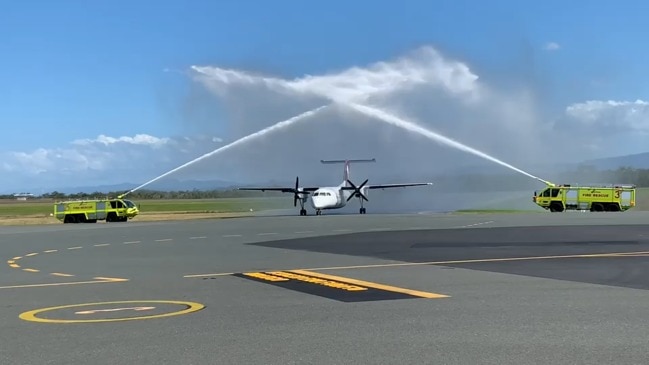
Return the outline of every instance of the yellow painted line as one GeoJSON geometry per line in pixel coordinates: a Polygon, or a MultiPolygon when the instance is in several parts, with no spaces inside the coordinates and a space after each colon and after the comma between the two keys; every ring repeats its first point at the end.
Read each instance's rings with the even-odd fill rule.
{"type": "Polygon", "coordinates": [[[313,268],[304,269],[306,270],[328,270],[351,269],[374,268],[409,266],[434,265],[456,264],[473,263],[503,262],[516,261],[539,260],[557,259],[576,258],[592,258],[615,257],[624,257],[620,254],[649,254],[649,251],[642,251],[640,252],[603,253],[601,254],[586,254],[564,255],[541,256],[519,257],[504,258],[482,259],[453,260],[443,261],[435,261],[407,263],[374,264],[364,265],[340,266],[313,268]]]}
{"type": "Polygon", "coordinates": [[[91,281],[69,282],[37,284],[16,285],[12,286],[0,286],[0,289],[6,289],[27,288],[46,287],[55,286],[78,285],[90,284],[113,283],[117,282],[128,281],[128,279],[123,279],[119,280],[95,280],[91,281]]]}
{"type": "Polygon", "coordinates": [[[290,270],[290,272],[317,277],[322,279],[333,280],[365,287],[411,295],[414,296],[433,299],[438,298],[446,298],[450,296],[441,294],[402,288],[393,286],[375,283],[366,281],[343,277],[325,274],[304,270],[290,270]]]}
{"type": "Polygon", "coordinates": [[[24,268],[23,270],[25,271],[32,272],[39,272],[40,270],[28,268],[24,268]]]}
{"type": "Polygon", "coordinates": [[[38,255],[38,253],[30,253],[24,256],[28,257],[38,255]]]}
{"type": "Polygon", "coordinates": [[[95,244],[94,247],[99,247],[108,246],[111,244],[95,244]]]}
{"type": "Polygon", "coordinates": [[[9,264],[13,264],[16,262],[13,260],[8,260],[7,263],[9,264]]]}
{"type": "Polygon", "coordinates": [[[127,242],[123,242],[123,244],[134,244],[142,242],[140,241],[125,241],[127,242]]]}
{"type": "Polygon", "coordinates": [[[122,301],[110,302],[88,303],[68,305],[38,309],[26,312],[20,314],[18,318],[28,321],[44,323],[55,323],[59,324],[68,323],[89,323],[112,322],[151,319],[175,316],[196,312],[202,310],[205,306],[202,304],[193,302],[154,300],[145,300],[143,301],[122,301]],[[177,311],[145,316],[114,318],[90,319],[82,319],[78,320],[66,319],[51,319],[36,317],[41,313],[71,308],[108,305],[117,304],[124,304],[126,303],[156,303],[177,305],[187,308],[177,311]]]}
{"type": "Polygon", "coordinates": [[[128,281],[128,279],[119,278],[103,277],[94,277],[93,279],[105,281],[110,282],[119,282],[128,281]]]}
{"type": "Polygon", "coordinates": [[[173,240],[168,238],[166,239],[156,239],[155,242],[164,242],[171,241],[173,240]]]}
{"type": "Polygon", "coordinates": [[[289,281],[289,279],[284,277],[268,274],[260,272],[250,272],[248,273],[243,273],[243,275],[247,276],[275,282],[282,281],[289,281]]]}
{"type": "Polygon", "coordinates": [[[225,273],[221,273],[203,274],[193,274],[185,275],[182,277],[187,278],[206,277],[228,276],[230,276],[236,273],[232,272],[223,272],[225,273]]]}
{"type": "Polygon", "coordinates": [[[344,290],[351,291],[366,291],[368,288],[356,285],[351,285],[351,283],[329,278],[316,277],[310,274],[291,271],[284,272],[280,271],[274,272],[269,272],[269,274],[309,283],[314,284],[322,285],[328,287],[344,290]]]}
{"type": "Polygon", "coordinates": [[[10,267],[15,268],[20,268],[20,265],[13,263],[15,264],[9,264],[10,267]]]}
{"type": "Polygon", "coordinates": [[[70,247],[66,249],[71,250],[72,250],[84,248],[81,246],[74,246],[76,247],[70,247]]]}
{"type": "Polygon", "coordinates": [[[12,259],[14,260],[19,260],[23,257],[21,256],[17,256],[12,259]]]}
{"type": "Polygon", "coordinates": [[[45,253],[51,253],[59,251],[55,249],[50,250],[42,251],[45,253]]]}
{"type": "Polygon", "coordinates": [[[51,273],[51,275],[58,276],[66,277],[70,277],[75,276],[71,274],[59,273],[54,272],[56,273],[51,273]]]}
{"type": "MultiPolygon", "coordinates": [[[[407,262],[395,263],[379,264],[357,265],[308,268],[302,270],[326,271],[330,270],[351,269],[377,268],[392,267],[401,267],[435,265],[474,263],[499,262],[535,260],[560,259],[571,258],[594,258],[617,257],[628,257],[632,255],[642,255],[649,254],[649,251],[639,251],[637,252],[620,252],[589,254],[561,255],[545,256],[516,257],[508,258],[478,259],[438,261],[416,262],[407,262]]],[[[226,276],[236,274],[232,272],[224,272],[220,273],[194,274],[182,276],[186,278],[211,277],[226,276]]]]}

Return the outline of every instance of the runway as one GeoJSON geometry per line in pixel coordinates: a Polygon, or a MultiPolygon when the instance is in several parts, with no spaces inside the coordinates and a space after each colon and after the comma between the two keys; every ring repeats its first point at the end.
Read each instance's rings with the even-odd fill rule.
{"type": "Polygon", "coordinates": [[[75,225],[0,228],[0,252],[7,263],[0,268],[2,338],[1,363],[42,364],[113,363],[236,364],[364,364],[403,363],[478,364],[599,363],[646,364],[645,340],[649,334],[643,320],[649,297],[649,213],[632,211],[623,213],[499,214],[403,214],[312,216],[273,216],[212,220],[75,225]]]}

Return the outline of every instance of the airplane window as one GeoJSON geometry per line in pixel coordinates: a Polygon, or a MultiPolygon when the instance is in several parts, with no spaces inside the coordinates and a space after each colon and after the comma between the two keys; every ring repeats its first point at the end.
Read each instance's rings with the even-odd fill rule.
{"type": "Polygon", "coordinates": [[[319,196],[319,193],[317,192],[312,195],[314,196],[319,196]]]}

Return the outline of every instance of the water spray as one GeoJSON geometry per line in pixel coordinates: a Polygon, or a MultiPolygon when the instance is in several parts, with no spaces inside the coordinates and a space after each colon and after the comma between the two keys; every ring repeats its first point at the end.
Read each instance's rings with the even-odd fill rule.
{"type": "Polygon", "coordinates": [[[160,179],[207,158],[250,140],[257,138],[279,129],[285,128],[300,121],[305,120],[313,116],[331,105],[325,105],[320,107],[313,109],[295,116],[291,118],[277,123],[273,125],[243,137],[237,140],[201,156],[167,172],[119,196],[121,198],[146,186],[160,179]]]}
{"type": "Polygon", "coordinates": [[[485,153],[465,145],[452,139],[433,132],[416,124],[379,109],[354,103],[340,103],[366,115],[396,126],[422,135],[428,138],[447,145],[473,154],[501,165],[524,175],[542,182],[550,186],[555,185],[529,173],[522,170],[500,160],[485,153]]]}

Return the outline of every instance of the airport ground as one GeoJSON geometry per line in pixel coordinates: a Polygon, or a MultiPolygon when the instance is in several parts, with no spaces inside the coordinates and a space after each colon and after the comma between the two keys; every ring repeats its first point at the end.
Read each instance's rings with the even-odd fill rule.
{"type": "Polygon", "coordinates": [[[0,363],[39,364],[115,363],[234,364],[540,364],[647,363],[645,346],[649,331],[643,320],[649,297],[648,263],[649,255],[649,212],[639,210],[620,213],[443,213],[300,216],[265,214],[254,217],[74,225],[0,226],[0,254],[7,263],[0,267],[0,293],[2,297],[0,363]]]}

